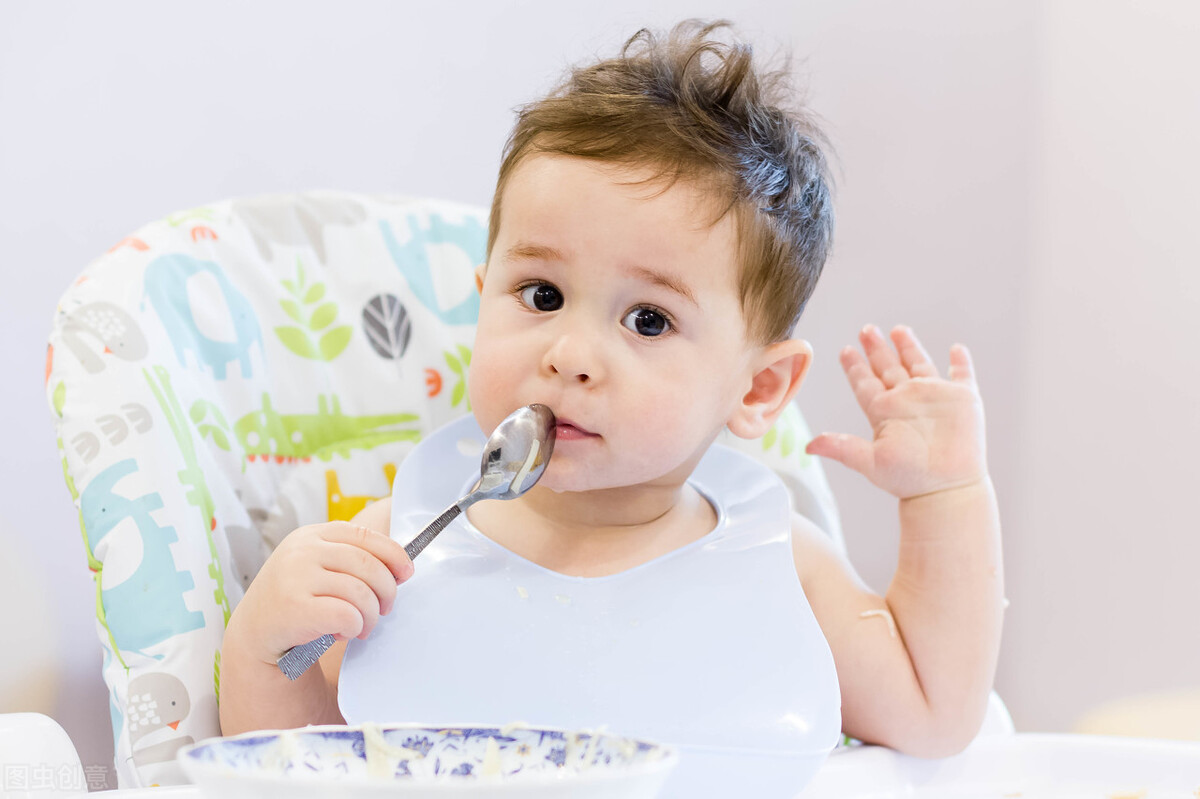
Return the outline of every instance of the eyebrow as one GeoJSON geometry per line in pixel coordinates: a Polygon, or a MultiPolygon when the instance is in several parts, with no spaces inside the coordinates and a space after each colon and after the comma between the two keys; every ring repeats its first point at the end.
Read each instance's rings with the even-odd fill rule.
{"type": "Polygon", "coordinates": [[[505,259],[510,261],[529,260],[552,260],[563,261],[567,260],[566,256],[560,251],[552,247],[535,243],[517,242],[505,252],[505,259]]]}
{"type": "Polygon", "coordinates": [[[629,271],[644,280],[667,289],[677,294],[697,307],[700,306],[693,293],[688,286],[671,277],[642,266],[634,266],[629,271]]]}
{"type": "MultiPolygon", "coordinates": [[[[505,252],[505,259],[511,261],[533,260],[554,261],[568,261],[567,256],[559,250],[550,246],[526,242],[517,242],[505,252]]],[[[679,295],[694,305],[699,306],[694,294],[689,287],[672,277],[643,266],[632,266],[628,271],[637,277],[654,285],[660,286],[679,295]]]]}

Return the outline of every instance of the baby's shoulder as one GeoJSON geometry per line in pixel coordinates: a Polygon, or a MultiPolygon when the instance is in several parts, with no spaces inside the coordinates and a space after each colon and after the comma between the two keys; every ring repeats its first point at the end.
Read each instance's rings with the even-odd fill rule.
{"type": "Polygon", "coordinates": [[[807,590],[823,576],[828,577],[835,571],[845,571],[848,567],[845,557],[827,533],[806,517],[793,511],[791,517],[791,541],[793,558],[798,578],[807,590]]]}

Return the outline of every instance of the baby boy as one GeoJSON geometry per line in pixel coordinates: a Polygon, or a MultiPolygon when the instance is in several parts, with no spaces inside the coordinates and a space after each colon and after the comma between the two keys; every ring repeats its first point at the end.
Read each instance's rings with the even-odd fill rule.
{"type": "MultiPolygon", "coordinates": [[[[642,31],[614,58],[576,69],[549,97],[523,108],[507,144],[492,207],[486,262],[476,270],[482,305],[469,377],[471,407],[481,430],[489,431],[514,408],[533,403],[547,404],[558,417],[554,455],[538,485],[516,501],[478,503],[468,513],[470,526],[513,557],[552,573],[580,578],[611,578],[690,550],[722,527],[722,508],[689,480],[722,429],[747,439],[764,435],[797,394],[813,358],[810,346],[793,333],[826,259],[834,220],[820,133],[802,113],[788,110],[783,80],[755,68],[748,46],[717,41],[718,26],[688,21],[661,38],[642,31]]],[[[799,585],[837,671],[820,688],[840,695],[841,729],[852,737],[928,757],[963,749],[980,727],[993,681],[1001,630],[1003,586],[998,512],[986,465],[983,410],[969,355],[961,345],[950,350],[948,375],[942,376],[911,330],[866,328],[839,359],[874,438],[823,433],[806,450],[854,469],[898,500],[901,531],[899,566],[883,597],[866,587],[823,532],[802,516],[785,517],[787,579],[799,585]]],[[[391,499],[369,506],[352,522],[311,525],[291,532],[267,561],[232,616],[223,644],[220,712],[223,732],[341,722],[337,681],[347,640],[368,637],[385,614],[406,614],[402,584],[415,572],[401,545],[389,537],[391,499]],[[340,640],[314,667],[293,683],[274,665],[282,651],[327,633],[340,640]]],[[[753,586],[756,575],[730,575],[753,586]]],[[[411,639],[412,650],[433,643],[411,639]]]]}

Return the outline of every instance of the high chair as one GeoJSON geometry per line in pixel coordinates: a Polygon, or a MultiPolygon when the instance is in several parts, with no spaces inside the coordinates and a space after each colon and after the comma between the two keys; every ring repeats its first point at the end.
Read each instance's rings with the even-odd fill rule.
{"type": "MultiPolygon", "coordinates": [[[[322,192],[228,200],[181,212],[142,227],[90,264],[60,300],[48,348],[45,387],[54,414],[66,483],[79,512],[88,566],[95,575],[97,632],[103,649],[119,784],[127,788],[181,782],[174,755],[185,744],[220,734],[217,711],[221,640],[231,613],[269,553],[289,531],[306,524],[351,517],[370,500],[388,495],[395,467],[424,434],[469,411],[466,381],[479,302],[472,268],[483,260],[487,235],[487,210],[447,202],[345,193],[322,192]]],[[[726,435],[724,442],[753,455],[779,473],[799,509],[842,544],[837,514],[820,466],[802,450],[810,435],[798,410],[792,406],[764,438],[748,442],[726,435]]]]}

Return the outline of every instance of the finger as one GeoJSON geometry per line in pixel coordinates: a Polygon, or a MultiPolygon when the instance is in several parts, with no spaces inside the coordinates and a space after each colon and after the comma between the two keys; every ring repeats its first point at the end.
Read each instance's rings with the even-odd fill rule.
{"type": "Polygon", "coordinates": [[[886,388],[891,388],[911,377],[901,362],[897,353],[885,338],[879,328],[872,324],[868,324],[860,331],[859,338],[872,369],[886,388]]]}
{"type": "Polygon", "coordinates": [[[340,600],[345,607],[331,609],[332,621],[336,626],[326,631],[348,637],[365,638],[377,623],[381,615],[378,597],[372,589],[363,581],[351,575],[333,571],[325,571],[314,586],[313,597],[326,597],[340,600]]]}
{"type": "Polygon", "coordinates": [[[912,377],[937,377],[937,368],[927,352],[923,347],[911,328],[906,326],[897,326],[892,330],[890,335],[900,357],[902,364],[912,377]]]}
{"type": "Polygon", "coordinates": [[[351,524],[344,522],[328,523],[324,536],[328,540],[352,544],[370,553],[387,567],[397,583],[403,582],[411,577],[414,572],[414,567],[403,546],[386,535],[366,527],[351,524]]]}
{"type": "Polygon", "coordinates": [[[873,400],[886,389],[864,357],[854,347],[846,346],[839,354],[839,360],[846,375],[856,399],[865,414],[873,400]]]}
{"type": "Polygon", "coordinates": [[[389,612],[394,602],[397,586],[397,581],[387,566],[370,552],[352,544],[337,542],[326,542],[319,551],[317,564],[326,570],[345,574],[364,582],[375,594],[383,613],[389,612]]]}
{"type": "Polygon", "coordinates": [[[967,347],[961,344],[956,344],[951,347],[950,356],[949,377],[954,381],[967,383],[972,385],[976,383],[975,371],[970,353],[967,347]]]}
{"type": "Polygon", "coordinates": [[[306,608],[310,626],[299,641],[291,642],[291,646],[299,645],[316,639],[325,634],[333,635],[337,640],[347,640],[358,636],[365,627],[365,620],[356,606],[340,597],[322,595],[312,597],[306,608]]]}
{"type": "Polygon", "coordinates": [[[870,480],[873,474],[874,462],[872,444],[861,438],[847,434],[823,433],[810,441],[806,447],[806,453],[834,460],[865,476],[870,480]]]}

